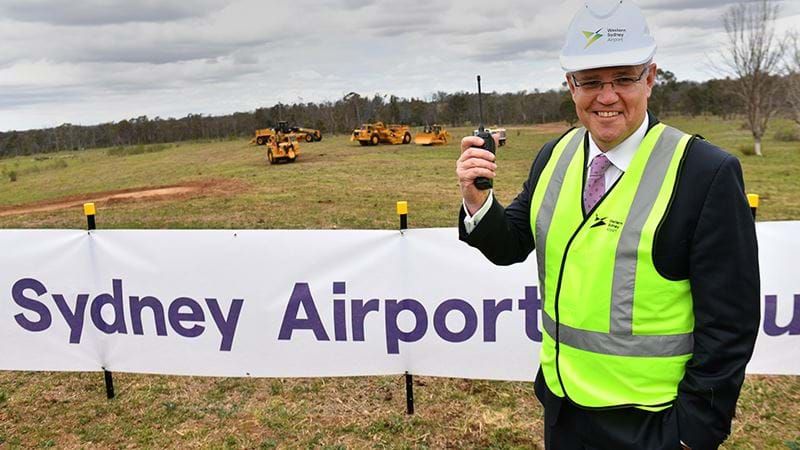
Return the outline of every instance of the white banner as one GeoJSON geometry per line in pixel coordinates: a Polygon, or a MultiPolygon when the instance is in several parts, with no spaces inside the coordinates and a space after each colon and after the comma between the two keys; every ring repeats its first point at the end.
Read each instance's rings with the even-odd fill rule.
{"type": "MultiPolygon", "coordinates": [[[[540,310],[534,258],[512,267],[495,267],[475,250],[457,240],[457,229],[421,229],[405,231],[247,231],[0,230],[0,370],[112,371],[188,375],[276,377],[304,377],[401,374],[532,381],[538,364],[540,310]]],[[[759,223],[763,303],[761,332],[749,373],[800,374],[800,285],[794,260],[800,252],[800,222],[759,223]]]]}

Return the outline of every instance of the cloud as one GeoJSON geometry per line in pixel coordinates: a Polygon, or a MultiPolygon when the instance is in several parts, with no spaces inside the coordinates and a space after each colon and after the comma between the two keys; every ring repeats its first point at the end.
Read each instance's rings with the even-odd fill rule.
{"type": "Polygon", "coordinates": [[[61,87],[57,88],[51,87],[40,88],[40,87],[21,86],[17,87],[3,87],[3,94],[0,98],[0,110],[14,110],[20,107],[26,107],[35,105],[44,104],[52,102],[53,98],[57,97],[67,102],[78,100],[86,91],[82,92],[80,88],[74,87],[61,87]]]}
{"type": "MultiPolygon", "coordinates": [[[[437,91],[473,91],[475,73],[481,73],[488,91],[544,90],[560,86],[563,76],[557,59],[567,25],[584,0],[557,0],[548,3],[518,0],[409,0],[399,3],[392,0],[162,0],[123,1],[119,0],[0,0],[0,129],[57,125],[58,121],[84,123],[110,121],[139,115],[184,116],[188,113],[220,114],[297,101],[335,101],[352,90],[368,96],[378,93],[423,98],[437,91]]],[[[730,2],[722,0],[639,0],[659,44],[658,63],[682,78],[707,79],[700,62],[718,46],[721,13],[730,2]]],[[[787,23],[800,11],[800,1],[781,3],[787,23]]]]}
{"type": "Polygon", "coordinates": [[[331,7],[335,9],[358,10],[377,3],[379,0],[327,0],[324,4],[331,7]]]}
{"type": "Polygon", "coordinates": [[[529,36],[495,42],[478,48],[472,56],[472,60],[511,61],[531,57],[534,55],[555,55],[562,45],[562,36],[529,36]]]}
{"type": "MultiPolygon", "coordinates": [[[[670,1],[656,0],[639,0],[637,3],[644,11],[646,15],[651,11],[655,12],[660,11],[682,11],[698,9],[711,9],[721,7],[726,7],[736,3],[729,0],[674,0],[670,1]]],[[[739,3],[753,3],[763,0],[739,0],[739,3]]]]}
{"type": "Polygon", "coordinates": [[[32,22],[59,25],[76,26],[118,24],[134,22],[167,22],[203,16],[225,7],[231,0],[200,0],[186,1],[164,0],[142,0],[136,1],[114,0],[90,0],[72,1],[50,0],[6,0],[0,6],[0,15],[8,19],[24,22],[32,22]]]}
{"type": "Polygon", "coordinates": [[[684,11],[663,11],[650,22],[651,31],[655,34],[657,39],[663,37],[663,30],[668,30],[673,33],[682,29],[696,29],[701,30],[707,33],[717,31],[722,29],[721,11],[705,11],[701,14],[686,15],[684,11]]]}
{"type": "Polygon", "coordinates": [[[294,38],[287,30],[294,25],[276,12],[271,13],[277,22],[272,26],[264,26],[263,21],[257,17],[249,17],[246,11],[240,8],[231,12],[221,11],[212,16],[177,22],[126,23],[91,26],[69,26],[0,20],[0,39],[4,44],[0,49],[0,66],[16,61],[30,61],[45,60],[59,62],[103,62],[114,63],[121,62],[157,64],[223,57],[258,46],[274,45],[278,42],[294,38]]]}
{"type": "Polygon", "coordinates": [[[222,59],[211,65],[202,61],[198,61],[160,65],[146,65],[125,63],[109,64],[82,64],[41,62],[20,64],[0,71],[0,89],[3,93],[4,100],[8,100],[7,106],[20,103],[5,97],[22,98],[25,92],[36,98],[43,97],[38,93],[47,93],[52,94],[50,98],[60,103],[67,100],[66,93],[80,91],[83,98],[128,95],[138,95],[150,92],[180,92],[191,87],[205,89],[235,83],[244,78],[265,72],[259,67],[235,64],[231,59],[222,59]]]}
{"type": "Polygon", "coordinates": [[[381,36],[399,36],[411,33],[423,33],[438,34],[437,29],[441,24],[438,17],[434,15],[421,15],[418,17],[398,17],[388,23],[380,20],[373,19],[366,27],[375,34],[381,36]]]}

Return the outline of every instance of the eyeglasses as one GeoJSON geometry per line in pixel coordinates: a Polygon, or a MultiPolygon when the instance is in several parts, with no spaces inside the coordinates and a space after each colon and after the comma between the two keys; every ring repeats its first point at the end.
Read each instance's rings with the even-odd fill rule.
{"type": "Polygon", "coordinates": [[[579,83],[572,73],[572,79],[574,86],[586,92],[595,93],[602,91],[602,90],[606,84],[610,84],[613,90],[618,92],[623,91],[631,87],[637,83],[648,73],[650,66],[646,66],[638,77],[626,76],[614,78],[611,81],[591,80],[584,81],[579,83]]]}

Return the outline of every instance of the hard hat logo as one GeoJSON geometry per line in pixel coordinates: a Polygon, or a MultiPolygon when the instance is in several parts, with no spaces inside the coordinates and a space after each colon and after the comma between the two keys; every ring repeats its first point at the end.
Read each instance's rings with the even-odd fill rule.
{"type": "Polygon", "coordinates": [[[600,32],[603,29],[601,28],[594,32],[590,31],[582,31],[583,34],[587,41],[585,47],[584,45],[584,49],[588,48],[591,45],[597,41],[603,36],[600,32]]]}

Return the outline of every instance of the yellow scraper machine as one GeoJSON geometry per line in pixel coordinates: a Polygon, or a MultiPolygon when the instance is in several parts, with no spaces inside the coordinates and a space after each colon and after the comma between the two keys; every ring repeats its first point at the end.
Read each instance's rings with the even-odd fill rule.
{"type": "Polygon", "coordinates": [[[266,145],[270,136],[272,136],[279,132],[286,136],[294,135],[298,141],[313,142],[318,142],[322,140],[322,134],[320,130],[294,126],[289,126],[287,122],[283,121],[280,121],[277,127],[271,128],[257,129],[255,132],[255,136],[251,143],[255,143],[259,145],[266,145]]]}
{"type": "Polygon", "coordinates": [[[314,129],[295,126],[289,126],[287,121],[280,121],[277,127],[274,128],[275,131],[279,131],[286,135],[294,134],[298,140],[305,141],[309,143],[321,141],[322,137],[321,131],[314,129]]]}
{"type": "Polygon", "coordinates": [[[255,136],[254,140],[257,145],[265,145],[267,142],[270,136],[274,136],[275,132],[272,128],[267,128],[263,129],[257,129],[255,132],[255,136]]]}
{"type": "Polygon", "coordinates": [[[282,161],[289,162],[295,162],[300,153],[300,144],[298,138],[295,134],[285,134],[279,131],[269,137],[266,142],[267,150],[267,159],[271,165],[282,161]]]}
{"type": "Polygon", "coordinates": [[[302,137],[306,142],[318,142],[322,140],[322,134],[320,130],[301,127],[293,127],[292,130],[298,134],[298,140],[301,138],[299,135],[303,135],[302,137]]]}
{"type": "Polygon", "coordinates": [[[411,138],[410,128],[406,125],[391,124],[387,126],[382,122],[375,122],[377,123],[363,124],[360,128],[355,129],[351,137],[351,141],[358,141],[362,146],[377,145],[380,143],[389,144],[410,144],[411,138]]]}
{"type": "Polygon", "coordinates": [[[449,143],[451,136],[441,125],[435,124],[433,125],[427,125],[424,127],[422,132],[416,134],[413,142],[417,145],[423,145],[427,146],[436,145],[443,145],[449,143]]]}

